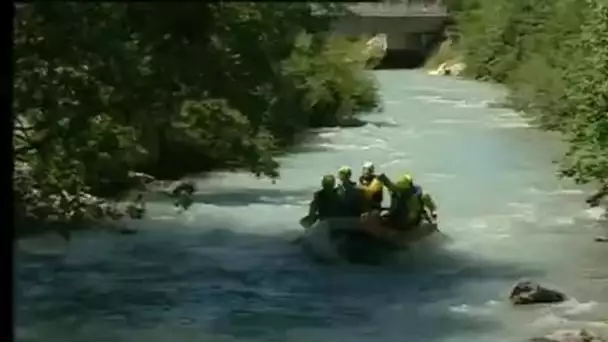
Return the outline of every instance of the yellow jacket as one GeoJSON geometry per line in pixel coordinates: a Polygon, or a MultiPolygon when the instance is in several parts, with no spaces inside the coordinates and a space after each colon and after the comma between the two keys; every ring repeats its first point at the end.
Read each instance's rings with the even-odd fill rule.
{"type": "Polygon", "coordinates": [[[382,182],[376,178],[374,178],[374,180],[367,186],[361,186],[364,192],[366,199],[371,200],[373,196],[377,196],[379,195],[375,195],[383,192],[383,188],[384,186],[382,182]]]}

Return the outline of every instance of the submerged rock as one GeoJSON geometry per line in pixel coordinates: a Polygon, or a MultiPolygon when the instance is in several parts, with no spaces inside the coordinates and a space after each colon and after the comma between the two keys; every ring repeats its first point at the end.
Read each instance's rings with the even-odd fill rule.
{"type": "Polygon", "coordinates": [[[543,337],[539,337],[533,338],[528,341],[533,342],[608,342],[598,335],[592,332],[583,329],[581,330],[559,330],[549,335],[543,337]]]}
{"type": "Polygon", "coordinates": [[[119,234],[124,235],[132,235],[137,233],[137,230],[133,228],[127,227],[120,227],[117,231],[119,234]]]}
{"type": "Polygon", "coordinates": [[[596,236],[594,240],[597,242],[608,242],[608,236],[596,236]]]}
{"type": "Polygon", "coordinates": [[[177,197],[185,193],[185,194],[189,195],[193,195],[196,191],[197,190],[196,185],[192,180],[184,180],[175,182],[169,187],[168,191],[172,197],[177,197]]]}
{"type": "Polygon", "coordinates": [[[566,295],[556,290],[546,288],[536,283],[529,281],[521,281],[515,285],[509,297],[513,304],[518,305],[545,303],[551,303],[562,302],[566,300],[566,295]]]}

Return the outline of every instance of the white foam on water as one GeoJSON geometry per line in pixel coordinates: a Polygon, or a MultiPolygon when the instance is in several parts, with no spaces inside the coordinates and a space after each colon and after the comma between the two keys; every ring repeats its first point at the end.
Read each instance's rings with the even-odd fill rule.
{"type": "Polygon", "coordinates": [[[456,109],[457,108],[487,108],[488,104],[488,102],[486,101],[472,102],[462,101],[455,104],[456,109]]]}
{"type": "Polygon", "coordinates": [[[337,135],[337,132],[323,132],[318,134],[318,136],[321,138],[331,138],[337,135]]]}
{"type": "Polygon", "coordinates": [[[585,194],[585,191],[581,189],[562,188],[558,189],[550,190],[544,190],[533,187],[530,187],[526,189],[526,193],[533,194],[537,194],[553,196],[562,196],[566,195],[571,196],[580,196],[585,194]]]}
{"type": "Polygon", "coordinates": [[[606,211],[604,208],[598,207],[594,207],[596,208],[588,208],[582,211],[582,215],[585,217],[597,220],[599,220],[603,218],[606,211]]]}
{"type": "Polygon", "coordinates": [[[575,219],[571,217],[567,216],[569,217],[556,217],[551,220],[553,224],[560,225],[571,225],[575,224],[575,219]]]}
{"type": "Polygon", "coordinates": [[[599,328],[608,331],[608,320],[606,321],[586,321],[585,324],[590,327],[593,328],[599,328]]]}
{"type": "Polygon", "coordinates": [[[404,101],[396,100],[386,100],[383,102],[387,105],[401,105],[403,102],[404,101]]]}
{"type": "Polygon", "coordinates": [[[476,306],[465,304],[461,304],[459,305],[449,306],[449,311],[453,313],[462,314],[469,316],[477,317],[482,316],[490,316],[494,314],[496,310],[495,305],[491,305],[483,304],[485,305],[476,306]]]}
{"type": "Polygon", "coordinates": [[[386,168],[390,166],[399,164],[407,161],[407,159],[395,159],[388,162],[382,163],[378,166],[381,168],[386,168]]]}
{"type": "Polygon", "coordinates": [[[537,318],[533,321],[532,321],[530,325],[536,327],[553,327],[562,325],[566,324],[570,321],[569,320],[563,317],[561,317],[553,313],[548,313],[550,314],[547,314],[537,318]]]}
{"type": "Polygon", "coordinates": [[[480,229],[484,229],[489,227],[490,225],[487,219],[485,218],[476,218],[472,220],[471,221],[468,225],[469,228],[480,229]]]}
{"type": "Polygon", "coordinates": [[[361,147],[361,150],[365,151],[374,150],[390,150],[387,146],[386,144],[371,144],[369,145],[365,145],[361,147]]]}
{"type": "Polygon", "coordinates": [[[463,92],[463,90],[457,87],[450,88],[446,87],[434,87],[414,86],[403,86],[398,88],[405,91],[422,91],[435,93],[439,94],[446,93],[450,93],[463,92]]]}
{"type": "Polygon", "coordinates": [[[379,144],[383,146],[384,147],[388,146],[387,140],[382,138],[375,138],[374,141],[379,144]]]}
{"type": "Polygon", "coordinates": [[[414,99],[419,100],[429,103],[438,104],[445,104],[452,105],[452,108],[453,107],[459,104],[465,103],[465,101],[461,100],[459,100],[447,99],[441,96],[440,96],[417,95],[410,98],[414,99]]]}
{"type": "Polygon", "coordinates": [[[516,119],[512,118],[506,119],[497,118],[485,124],[487,127],[493,129],[501,129],[524,128],[528,128],[532,127],[530,120],[527,120],[523,118],[516,119]]]}
{"type": "Polygon", "coordinates": [[[579,315],[585,313],[590,312],[599,304],[594,301],[584,302],[582,303],[575,299],[572,298],[564,302],[557,304],[555,307],[562,310],[564,314],[569,315],[579,315]]]}
{"type": "Polygon", "coordinates": [[[505,123],[491,126],[494,128],[499,129],[510,129],[525,128],[529,128],[532,126],[528,123],[524,122],[514,122],[510,123],[505,123]]]}
{"type": "Polygon", "coordinates": [[[508,202],[506,205],[509,207],[515,208],[519,210],[534,210],[535,206],[533,203],[521,202],[508,202]]]}
{"type": "Polygon", "coordinates": [[[328,149],[341,151],[356,150],[363,150],[364,147],[360,145],[350,144],[344,144],[326,143],[322,143],[317,146],[319,146],[328,149]]]}
{"type": "Polygon", "coordinates": [[[457,177],[456,175],[452,174],[442,173],[438,173],[430,172],[425,174],[428,177],[436,179],[453,179],[457,177]]]}
{"type": "Polygon", "coordinates": [[[423,182],[426,184],[435,184],[439,183],[440,184],[447,180],[455,179],[456,175],[451,174],[437,173],[425,173],[423,176],[423,182]]]}
{"type": "Polygon", "coordinates": [[[511,110],[508,110],[501,113],[496,116],[497,119],[520,119],[522,118],[522,114],[511,110]]]}
{"type": "Polygon", "coordinates": [[[394,151],[390,152],[390,157],[393,158],[407,158],[409,156],[408,153],[400,151],[394,151]]]}
{"type": "Polygon", "coordinates": [[[435,119],[431,121],[432,123],[437,124],[447,124],[451,125],[458,124],[473,124],[478,123],[478,121],[469,119],[447,119],[443,118],[441,119],[435,119]]]}
{"type": "Polygon", "coordinates": [[[550,195],[560,196],[567,195],[571,195],[578,196],[586,194],[584,193],[586,192],[581,189],[559,189],[551,191],[545,192],[545,194],[550,195]]]}
{"type": "Polygon", "coordinates": [[[511,208],[513,212],[507,216],[511,218],[517,218],[529,222],[536,222],[538,219],[537,213],[538,209],[535,204],[531,203],[517,202],[510,202],[506,204],[506,207],[511,208]]]}

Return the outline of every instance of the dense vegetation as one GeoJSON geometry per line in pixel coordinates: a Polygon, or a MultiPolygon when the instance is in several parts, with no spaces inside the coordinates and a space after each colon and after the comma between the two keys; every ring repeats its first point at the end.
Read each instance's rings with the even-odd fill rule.
{"type": "Polygon", "coordinates": [[[543,128],[561,132],[569,143],[569,150],[562,162],[561,175],[574,178],[577,182],[604,181],[608,179],[608,2],[599,0],[453,0],[449,3],[457,13],[459,39],[457,46],[467,66],[468,75],[476,78],[506,84],[511,91],[509,104],[533,117],[543,128]]]}
{"type": "Polygon", "coordinates": [[[328,4],[316,7],[314,16],[309,3],[76,3],[37,2],[17,7],[14,25],[14,105],[15,123],[14,146],[15,161],[14,190],[17,227],[26,226],[23,221],[81,222],[104,216],[109,211],[98,198],[115,197],[132,185],[131,171],[142,171],[159,178],[174,178],[189,173],[209,170],[246,168],[259,176],[278,177],[278,165],[273,156],[297,140],[298,134],[308,127],[337,124],[355,114],[375,108],[378,102],[376,86],[365,71],[366,59],[361,53],[365,42],[340,39],[326,33],[328,26],[341,8],[328,4]]]}

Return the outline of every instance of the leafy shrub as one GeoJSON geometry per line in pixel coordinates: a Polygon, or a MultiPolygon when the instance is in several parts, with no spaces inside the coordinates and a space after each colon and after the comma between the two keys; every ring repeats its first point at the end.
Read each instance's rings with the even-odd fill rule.
{"type": "Polygon", "coordinates": [[[14,188],[20,216],[48,220],[56,216],[63,222],[85,220],[85,199],[115,197],[136,184],[130,171],[139,170],[161,178],[177,178],[185,174],[216,169],[247,169],[259,176],[278,177],[279,165],[273,156],[294,141],[296,135],[311,126],[339,123],[342,119],[375,108],[378,102],[377,89],[367,73],[360,42],[351,43],[328,35],[326,31],[340,8],[332,4],[316,5],[314,16],[310,3],[66,3],[38,2],[19,6],[16,13],[14,39],[14,111],[15,115],[14,152],[19,166],[14,175],[14,188]],[[46,209],[35,209],[39,204],[46,209]]]}

